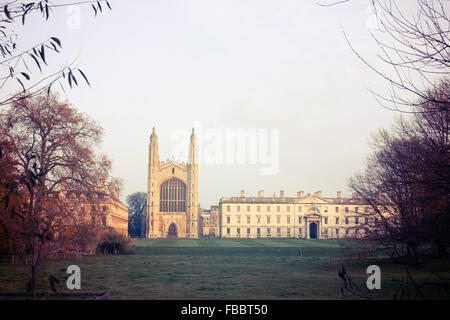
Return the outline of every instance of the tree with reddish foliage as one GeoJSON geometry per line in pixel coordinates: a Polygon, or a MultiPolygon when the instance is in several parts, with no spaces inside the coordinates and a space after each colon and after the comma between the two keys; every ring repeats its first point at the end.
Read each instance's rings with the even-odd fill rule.
{"type": "MultiPolygon", "coordinates": [[[[0,253],[8,254],[10,252],[8,244],[8,237],[9,233],[8,231],[9,219],[14,212],[15,207],[19,201],[17,189],[16,191],[15,188],[19,180],[18,162],[12,157],[12,144],[2,138],[4,135],[0,134],[0,160],[0,211],[5,214],[0,214],[0,253]]],[[[5,129],[0,128],[0,132],[5,129]]]]}
{"type": "Polygon", "coordinates": [[[95,195],[101,181],[107,180],[110,168],[110,161],[104,156],[97,154],[96,147],[101,141],[103,130],[97,123],[75,109],[67,102],[59,101],[57,95],[42,95],[31,97],[25,95],[23,99],[18,100],[0,114],[0,127],[5,129],[1,132],[0,141],[4,141],[9,147],[1,152],[8,151],[7,155],[16,165],[19,176],[9,177],[4,181],[9,181],[9,188],[6,192],[4,201],[10,202],[13,195],[18,194],[20,199],[13,209],[0,211],[3,220],[8,218],[8,229],[11,249],[23,266],[30,280],[28,286],[30,296],[36,299],[36,282],[38,269],[46,255],[52,252],[78,234],[77,229],[82,228],[84,233],[96,233],[102,221],[100,210],[96,216],[90,210],[80,210],[85,203],[96,202],[95,195]]]}

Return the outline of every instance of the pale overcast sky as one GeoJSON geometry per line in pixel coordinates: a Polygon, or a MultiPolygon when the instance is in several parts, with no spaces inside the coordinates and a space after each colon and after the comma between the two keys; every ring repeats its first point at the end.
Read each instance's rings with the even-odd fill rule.
{"type": "Polygon", "coordinates": [[[347,186],[348,178],[363,168],[369,150],[368,139],[379,127],[390,125],[395,114],[382,108],[368,91],[368,87],[383,91],[386,85],[353,54],[345,41],[341,28],[345,30],[355,48],[363,55],[375,62],[376,47],[370,36],[371,18],[368,0],[358,0],[332,7],[319,7],[316,0],[191,0],[111,1],[112,11],[107,10],[95,18],[91,7],[81,7],[79,28],[73,28],[75,11],[58,10],[46,24],[42,18],[31,18],[26,26],[16,28],[25,44],[37,43],[51,36],[58,36],[63,42],[63,53],[47,57],[53,67],[77,58],[80,67],[88,76],[93,88],[84,85],[68,91],[66,96],[75,107],[99,121],[106,131],[101,150],[113,160],[113,174],[124,179],[123,201],[129,193],[146,190],[148,148],[149,138],[154,125],[158,135],[161,161],[168,158],[176,145],[171,136],[181,130],[188,130],[197,124],[205,131],[209,130],[224,135],[227,130],[279,130],[279,169],[275,175],[261,175],[261,164],[202,164],[199,168],[199,200],[203,209],[218,203],[220,197],[238,196],[241,188],[254,197],[261,188],[269,195],[284,189],[286,196],[294,196],[297,191],[313,192],[321,189],[324,196],[335,196],[337,189],[351,194],[347,186]]]}

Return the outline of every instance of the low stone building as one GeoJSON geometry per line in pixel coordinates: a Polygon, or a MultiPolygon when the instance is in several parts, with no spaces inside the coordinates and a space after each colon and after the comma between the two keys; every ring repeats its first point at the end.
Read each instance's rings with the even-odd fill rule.
{"type": "Polygon", "coordinates": [[[240,197],[221,198],[219,205],[220,209],[219,236],[225,238],[300,238],[310,239],[352,237],[364,234],[368,221],[364,213],[369,213],[370,207],[355,193],[349,198],[342,197],[342,192],[338,191],[336,197],[323,197],[321,191],[305,195],[303,191],[298,192],[296,197],[285,197],[284,191],[280,191],[279,196],[265,197],[263,191],[259,191],[257,197],[246,197],[242,190],[240,197]]]}
{"type": "Polygon", "coordinates": [[[106,212],[106,226],[112,228],[121,234],[128,237],[128,208],[119,200],[120,193],[120,189],[114,189],[110,188],[109,192],[103,194],[102,200],[98,205],[100,209],[106,212]]]}
{"type": "Polygon", "coordinates": [[[128,208],[119,200],[120,193],[120,189],[116,188],[109,184],[107,190],[104,186],[100,186],[98,190],[89,192],[90,193],[71,191],[66,192],[63,185],[61,192],[70,200],[71,198],[79,206],[81,211],[88,213],[90,212],[94,215],[102,218],[102,224],[106,227],[111,227],[119,233],[127,237],[128,237],[128,208]]]}
{"type": "Polygon", "coordinates": [[[205,238],[212,238],[219,237],[220,231],[219,227],[220,217],[220,205],[212,205],[210,209],[206,210],[202,210],[201,217],[200,215],[201,223],[201,236],[205,238]]]}

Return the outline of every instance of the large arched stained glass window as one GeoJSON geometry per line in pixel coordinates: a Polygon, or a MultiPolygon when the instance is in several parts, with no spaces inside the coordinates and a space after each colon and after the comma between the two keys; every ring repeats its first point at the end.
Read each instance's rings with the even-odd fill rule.
{"type": "Polygon", "coordinates": [[[186,188],[186,186],[181,180],[173,178],[165,182],[161,185],[160,194],[160,212],[185,212],[186,188]]]}

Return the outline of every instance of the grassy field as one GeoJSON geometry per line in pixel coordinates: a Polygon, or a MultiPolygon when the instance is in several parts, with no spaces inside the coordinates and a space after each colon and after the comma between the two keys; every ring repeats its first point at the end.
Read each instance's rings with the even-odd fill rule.
{"type": "MultiPolygon", "coordinates": [[[[71,264],[75,264],[81,267],[82,292],[99,292],[110,290],[111,299],[295,299],[357,299],[357,296],[342,296],[340,292],[342,281],[337,275],[339,267],[330,263],[330,257],[347,253],[352,249],[342,247],[336,240],[257,239],[207,239],[203,240],[171,239],[152,240],[144,239],[133,244],[135,255],[109,256],[90,256],[75,260],[48,260],[42,268],[42,274],[56,273],[71,264]],[[297,254],[301,247],[303,256],[297,254]]],[[[405,273],[393,266],[380,256],[364,263],[359,263],[347,268],[354,282],[364,289],[367,276],[366,269],[369,264],[378,264],[382,272],[382,288],[373,292],[373,299],[391,299],[405,273]]],[[[0,292],[24,291],[25,279],[20,267],[6,263],[0,263],[0,292]]],[[[442,275],[450,277],[450,263],[428,266],[442,275]]],[[[424,279],[429,273],[418,269],[415,275],[418,280],[424,279]]],[[[449,298],[439,293],[435,293],[440,298],[449,298]]]]}

